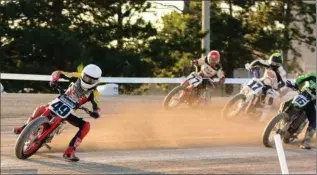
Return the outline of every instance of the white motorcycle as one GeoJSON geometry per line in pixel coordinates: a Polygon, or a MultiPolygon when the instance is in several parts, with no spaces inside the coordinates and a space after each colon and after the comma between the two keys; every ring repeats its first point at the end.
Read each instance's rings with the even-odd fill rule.
{"type": "Polygon", "coordinates": [[[266,72],[262,79],[259,78],[259,71],[255,69],[250,70],[250,65],[246,64],[245,66],[247,70],[249,70],[253,73],[254,77],[247,83],[243,84],[242,88],[238,94],[231,98],[227,104],[224,107],[222,111],[222,118],[228,120],[229,120],[239,115],[242,110],[246,114],[252,119],[263,121],[265,118],[261,115],[265,112],[263,109],[265,102],[265,94],[263,94],[263,87],[270,87],[266,92],[266,96],[270,95],[275,99],[280,96],[278,92],[272,88],[272,79],[277,79],[274,71],[269,69],[266,72]]]}

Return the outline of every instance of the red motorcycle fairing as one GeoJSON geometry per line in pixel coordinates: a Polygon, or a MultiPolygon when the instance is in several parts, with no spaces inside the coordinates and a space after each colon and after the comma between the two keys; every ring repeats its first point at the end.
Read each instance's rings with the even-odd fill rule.
{"type": "MultiPolygon", "coordinates": [[[[61,118],[62,117],[56,116],[54,122],[52,123],[51,124],[49,128],[45,130],[43,134],[38,138],[38,142],[40,143],[50,134],[55,130],[63,119],[61,118]]],[[[48,107],[45,112],[44,111],[43,116],[48,117],[50,115],[51,111],[48,107]]]]}

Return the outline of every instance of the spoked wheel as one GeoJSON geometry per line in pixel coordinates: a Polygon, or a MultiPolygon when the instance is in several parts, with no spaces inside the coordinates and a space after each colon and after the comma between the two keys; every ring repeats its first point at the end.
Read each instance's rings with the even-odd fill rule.
{"type": "Polygon", "coordinates": [[[44,128],[45,128],[42,124],[40,127],[33,131],[32,132],[29,136],[28,140],[26,141],[24,146],[23,149],[23,153],[24,155],[28,155],[36,150],[40,144],[37,140],[38,140],[38,139],[42,134],[44,132],[44,128]]]}
{"type": "Polygon", "coordinates": [[[183,100],[181,98],[184,94],[186,89],[184,89],[186,88],[182,86],[178,86],[176,87],[168,93],[168,94],[165,98],[163,103],[163,107],[166,109],[171,109],[175,108],[181,103],[182,103],[183,100]]]}
{"type": "MultiPolygon", "coordinates": [[[[279,134],[281,134],[283,138],[284,138],[281,132],[286,123],[285,124],[284,118],[288,116],[287,115],[286,113],[280,113],[270,121],[266,127],[262,138],[263,138],[263,142],[264,146],[269,147],[274,147],[275,145],[274,139],[274,135],[279,134]]],[[[285,142],[285,139],[282,140],[285,142]]]]}
{"type": "Polygon", "coordinates": [[[25,159],[31,156],[35,153],[36,153],[38,149],[42,146],[42,142],[39,142],[38,139],[44,132],[48,127],[49,126],[49,122],[47,118],[45,117],[39,117],[27,125],[23,131],[19,136],[16,143],[15,150],[16,157],[20,159],[25,159]]]}
{"type": "Polygon", "coordinates": [[[223,109],[222,114],[222,118],[228,120],[229,120],[237,116],[241,111],[245,102],[246,97],[245,96],[244,94],[238,94],[232,98],[225,106],[223,109]]]}

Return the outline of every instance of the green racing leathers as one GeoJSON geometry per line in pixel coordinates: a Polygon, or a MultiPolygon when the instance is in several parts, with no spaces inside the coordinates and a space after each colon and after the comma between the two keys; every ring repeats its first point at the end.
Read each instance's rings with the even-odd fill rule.
{"type": "MultiPolygon", "coordinates": [[[[315,99],[311,101],[306,105],[305,110],[309,123],[301,148],[310,149],[311,147],[311,139],[316,131],[316,108],[315,110],[316,103],[316,99],[315,99]]],[[[309,88],[314,95],[316,96],[316,73],[307,73],[309,74],[302,75],[296,78],[296,80],[293,84],[289,81],[286,82],[286,86],[291,88],[296,89],[302,92],[307,88],[309,88]]]]}

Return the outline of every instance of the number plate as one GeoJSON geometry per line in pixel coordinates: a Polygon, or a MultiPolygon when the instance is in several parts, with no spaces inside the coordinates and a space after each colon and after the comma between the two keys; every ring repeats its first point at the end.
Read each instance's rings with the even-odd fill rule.
{"type": "Polygon", "coordinates": [[[63,101],[58,98],[56,98],[56,99],[52,101],[49,107],[49,109],[57,115],[64,119],[64,118],[68,117],[68,116],[73,110],[72,106],[68,104],[63,102],[63,101]]]}
{"type": "Polygon", "coordinates": [[[309,101],[305,96],[298,94],[300,95],[298,95],[293,99],[292,103],[300,107],[302,107],[306,105],[309,101]]]}
{"type": "Polygon", "coordinates": [[[64,96],[60,96],[59,99],[68,106],[72,109],[76,108],[77,104],[76,106],[76,102],[72,101],[71,99],[66,96],[62,95],[64,96]]]}
{"type": "Polygon", "coordinates": [[[186,80],[187,80],[189,84],[194,85],[192,86],[197,87],[202,81],[203,80],[201,76],[199,76],[196,72],[192,72],[191,74],[187,76],[186,80]]]}
{"type": "Polygon", "coordinates": [[[247,85],[253,92],[254,94],[258,94],[263,90],[261,89],[265,86],[259,81],[254,79],[250,81],[249,81],[247,85]]]}

